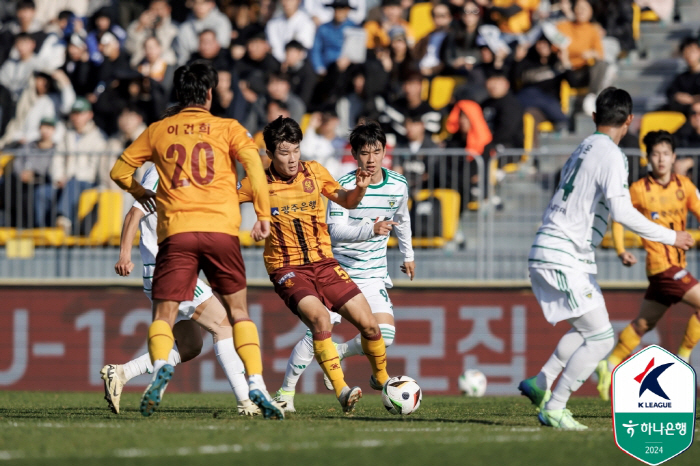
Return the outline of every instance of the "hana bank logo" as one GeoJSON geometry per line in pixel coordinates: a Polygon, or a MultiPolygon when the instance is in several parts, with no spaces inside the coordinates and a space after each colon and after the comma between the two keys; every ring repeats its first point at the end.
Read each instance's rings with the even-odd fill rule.
{"type": "Polygon", "coordinates": [[[652,356],[644,371],[633,379],[640,384],[639,395],[640,399],[644,393],[648,391],[669,402],[638,402],[638,408],[671,408],[671,400],[660,385],[659,378],[668,368],[674,364],[673,362],[667,363],[654,367],[655,360],[652,356]]]}

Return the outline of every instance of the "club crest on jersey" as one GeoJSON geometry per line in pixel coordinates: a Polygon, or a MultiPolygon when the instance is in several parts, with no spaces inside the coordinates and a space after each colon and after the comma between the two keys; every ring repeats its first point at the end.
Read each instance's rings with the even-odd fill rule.
{"type": "Polygon", "coordinates": [[[271,210],[271,214],[272,216],[276,216],[280,215],[280,212],[278,207],[272,207],[271,210]]]}
{"type": "Polygon", "coordinates": [[[392,198],[388,200],[389,206],[392,208],[396,205],[397,201],[395,198],[392,198]]]}
{"type": "Polygon", "coordinates": [[[312,180],[308,178],[305,178],[303,182],[303,188],[304,192],[308,193],[312,193],[314,190],[314,184],[312,180]]]}
{"type": "Polygon", "coordinates": [[[285,281],[284,284],[285,287],[290,288],[294,286],[294,282],[290,279],[289,279],[285,281]]]}
{"type": "Polygon", "coordinates": [[[659,218],[659,213],[657,212],[651,212],[651,219],[654,220],[658,220],[659,218]]]}
{"type": "Polygon", "coordinates": [[[684,192],[682,189],[678,189],[676,192],[676,196],[678,200],[683,200],[685,196],[684,192]]]}

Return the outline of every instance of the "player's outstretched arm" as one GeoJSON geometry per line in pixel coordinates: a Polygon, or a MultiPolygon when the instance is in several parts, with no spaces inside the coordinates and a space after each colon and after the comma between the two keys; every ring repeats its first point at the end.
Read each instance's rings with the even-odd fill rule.
{"type": "Polygon", "coordinates": [[[132,246],[139,227],[140,221],[144,216],[144,213],[136,207],[132,207],[125,217],[120,240],[120,252],[119,259],[115,266],[116,273],[121,276],[128,276],[133,269],[134,265],[131,259],[132,246]]]}
{"type": "MultiPolygon", "coordinates": [[[[246,141],[237,143],[244,146],[236,149],[237,158],[242,164],[246,172],[246,178],[248,181],[248,190],[256,212],[259,222],[268,221],[267,230],[269,235],[269,221],[271,216],[271,212],[268,187],[266,177],[257,148],[251,139],[249,145],[246,141]]],[[[259,230],[262,231],[262,225],[259,230]]],[[[239,187],[239,195],[241,190],[239,187]]]]}
{"type": "Polygon", "coordinates": [[[370,183],[371,175],[368,171],[358,168],[356,172],[356,187],[352,190],[346,190],[342,188],[335,191],[328,196],[328,199],[347,209],[354,209],[359,205],[370,183]]]}
{"type": "Polygon", "coordinates": [[[618,196],[609,199],[610,207],[610,212],[613,220],[621,224],[626,228],[651,241],[659,242],[663,244],[674,246],[687,251],[694,244],[694,240],[687,232],[681,231],[675,231],[661,226],[649,220],[632,206],[629,197],[623,196],[618,196]]]}
{"type": "Polygon", "coordinates": [[[411,281],[415,276],[415,269],[414,252],[412,246],[412,237],[410,216],[408,206],[408,198],[409,200],[408,188],[406,187],[398,208],[394,216],[397,223],[395,228],[397,237],[399,242],[399,250],[404,256],[404,261],[401,267],[401,271],[407,275],[411,281]]]}
{"type": "Polygon", "coordinates": [[[621,261],[624,266],[629,267],[636,264],[637,260],[635,256],[631,253],[625,250],[624,241],[624,227],[619,223],[613,221],[612,228],[612,233],[613,243],[617,253],[618,257],[621,261]]]}

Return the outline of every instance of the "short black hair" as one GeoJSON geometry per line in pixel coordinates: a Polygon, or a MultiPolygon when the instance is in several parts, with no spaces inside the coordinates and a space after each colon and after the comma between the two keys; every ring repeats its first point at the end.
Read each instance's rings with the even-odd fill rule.
{"type": "Polygon", "coordinates": [[[299,144],[303,138],[303,133],[298,123],[291,118],[280,117],[266,125],[263,131],[263,137],[266,147],[269,152],[274,153],[279,144],[286,142],[292,144],[299,144]]]}
{"type": "Polygon", "coordinates": [[[19,32],[15,37],[15,42],[19,41],[20,40],[31,40],[35,42],[35,39],[29,33],[25,32],[19,32]]]}
{"type": "Polygon", "coordinates": [[[213,29],[207,28],[198,33],[198,37],[202,38],[200,37],[203,35],[209,33],[213,34],[215,37],[216,39],[216,33],[213,29]]]}
{"type": "Polygon", "coordinates": [[[676,147],[674,139],[672,134],[665,130],[661,130],[657,131],[651,131],[644,136],[643,141],[644,145],[646,146],[647,154],[650,154],[655,146],[662,143],[668,143],[671,147],[673,152],[675,152],[676,147]]]}
{"type": "Polygon", "coordinates": [[[596,100],[595,125],[600,126],[608,126],[619,127],[623,125],[632,112],[632,100],[630,94],[625,90],[613,87],[608,87],[599,94],[596,100]]]}
{"type": "Polygon", "coordinates": [[[24,9],[34,9],[35,11],[36,7],[35,2],[32,0],[21,0],[17,3],[16,7],[16,11],[18,11],[24,9]]]}
{"type": "Polygon", "coordinates": [[[205,60],[197,60],[189,64],[181,66],[175,71],[174,78],[174,87],[178,102],[181,106],[200,105],[206,104],[207,92],[210,89],[215,89],[218,84],[218,74],[209,61],[205,60]]]}
{"type": "Polygon", "coordinates": [[[73,12],[70,10],[62,10],[58,15],[58,19],[61,20],[71,20],[74,16],[73,12]]]}
{"type": "Polygon", "coordinates": [[[294,39],[292,40],[286,44],[285,49],[286,50],[293,48],[302,51],[307,51],[307,50],[298,40],[294,39]]]}
{"type": "Polygon", "coordinates": [[[700,45],[700,39],[696,36],[688,36],[690,37],[686,37],[680,42],[679,47],[679,52],[682,53],[688,46],[695,45],[700,45]]]}
{"type": "Polygon", "coordinates": [[[277,105],[279,109],[285,111],[289,111],[289,109],[288,105],[284,102],[280,100],[274,99],[269,99],[267,103],[266,108],[268,108],[268,110],[271,105],[277,105]]]}
{"type": "Polygon", "coordinates": [[[367,120],[365,122],[357,125],[350,134],[349,141],[354,154],[358,153],[364,146],[374,147],[377,143],[381,144],[382,148],[386,148],[386,135],[377,121],[367,120]]]}

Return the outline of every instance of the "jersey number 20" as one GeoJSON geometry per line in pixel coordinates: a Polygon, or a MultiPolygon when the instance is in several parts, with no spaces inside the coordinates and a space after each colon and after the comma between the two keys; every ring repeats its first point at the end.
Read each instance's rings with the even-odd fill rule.
{"type": "MultiPolygon", "coordinates": [[[[206,142],[199,142],[193,147],[191,155],[191,172],[195,182],[201,185],[207,185],[214,179],[214,151],[210,144],[206,142]],[[203,177],[200,167],[200,155],[202,150],[204,151],[206,163],[206,172],[203,177]]],[[[190,186],[190,181],[187,177],[181,178],[183,174],[183,167],[187,160],[187,152],[184,146],[180,144],[173,144],[168,147],[165,156],[166,160],[171,161],[176,157],[176,164],[172,179],[172,189],[176,189],[182,187],[190,186]]]]}

